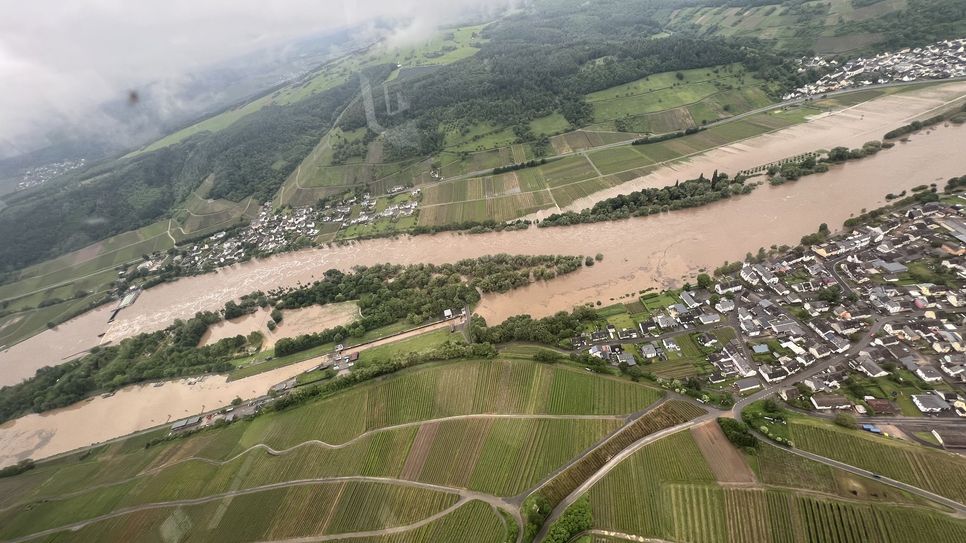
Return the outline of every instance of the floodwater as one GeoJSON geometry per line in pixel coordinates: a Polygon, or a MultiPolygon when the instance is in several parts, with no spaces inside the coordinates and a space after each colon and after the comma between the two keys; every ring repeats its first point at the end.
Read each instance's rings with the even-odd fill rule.
{"type": "MultiPolygon", "coordinates": [[[[100,396],[67,407],[42,414],[31,414],[0,425],[0,468],[24,458],[40,459],[123,436],[228,405],[236,396],[247,399],[266,394],[271,386],[295,376],[320,364],[324,357],[317,357],[302,362],[231,382],[223,374],[147,385],[136,385],[122,389],[109,398],[100,396]],[[112,424],[96,424],[95,421],[108,421],[112,424]]],[[[462,318],[442,322],[372,342],[345,352],[359,352],[463,323],[462,318]]]]}
{"type": "MultiPolygon", "coordinates": [[[[476,311],[493,324],[515,314],[547,315],[583,302],[609,301],[645,288],[677,285],[701,269],[714,268],[726,260],[740,260],[746,252],[777,244],[793,244],[825,222],[834,228],[851,215],[885,204],[884,195],[929,182],[944,184],[946,179],[966,173],[966,162],[961,157],[966,137],[965,126],[939,126],[871,157],[778,187],[761,186],[751,194],[695,209],[616,222],[476,235],[456,233],[364,241],[341,247],[303,250],[221,269],[214,273],[184,279],[147,290],[108,327],[106,309],[88,313],[0,353],[0,385],[17,383],[45,365],[57,364],[70,355],[103,341],[116,341],[137,333],[159,329],[177,318],[187,318],[202,310],[218,310],[229,300],[257,290],[311,283],[329,269],[388,262],[404,264],[424,262],[441,263],[501,252],[527,254],[605,254],[604,262],[547,283],[540,283],[502,295],[487,295],[476,311]]],[[[951,83],[873,100],[808,123],[713,150],[601,194],[593,199],[646,186],[663,186],[718,169],[729,173],[800,153],[841,145],[854,147],[966,94],[966,83],[951,83]]]]}
{"type": "Polygon", "coordinates": [[[239,318],[228,321],[222,321],[211,326],[198,344],[203,345],[214,343],[220,340],[238,335],[246,336],[255,331],[260,332],[264,338],[262,345],[264,349],[271,348],[280,339],[293,337],[350,323],[359,317],[359,309],[355,302],[346,302],[284,310],[282,321],[274,331],[269,330],[268,323],[271,319],[271,308],[265,308],[239,318]]]}

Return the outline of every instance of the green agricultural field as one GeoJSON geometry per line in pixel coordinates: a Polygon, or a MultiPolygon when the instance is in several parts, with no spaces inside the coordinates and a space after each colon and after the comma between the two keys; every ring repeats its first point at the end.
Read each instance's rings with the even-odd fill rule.
{"type": "MultiPolygon", "coordinates": [[[[264,433],[256,430],[255,435],[276,447],[285,448],[310,439],[318,439],[330,443],[343,443],[366,431],[387,426],[441,417],[479,413],[578,414],[623,415],[642,409],[657,400],[661,394],[655,389],[621,380],[603,378],[565,367],[547,366],[530,362],[483,361],[469,362],[416,369],[385,381],[367,385],[308,405],[301,409],[302,417],[294,419],[281,414],[272,414],[257,418],[253,425],[264,428],[264,433]]],[[[248,441],[244,439],[240,446],[244,447],[248,441]]]]}
{"type": "Polygon", "coordinates": [[[373,433],[342,448],[328,448],[312,443],[270,456],[259,449],[227,457],[230,441],[251,432],[251,428],[216,430],[190,439],[114,457],[103,454],[99,460],[43,468],[15,488],[3,487],[16,492],[16,499],[11,495],[10,508],[0,512],[9,535],[28,528],[42,529],[90,518],[119,508],[166,501],[215,495],[232,490],[250,491],[281,481],[327,479],[356,476],[390,478],[472,490],[510,497],[530,487],[621,424],[620,419],[534,419],[476,418],[446,420],[373,433]],[[23,501],[51,497],[62,491],[75,494],[65,499],[23,506],[23,501]],[[112,473],[115,467],[124,473],[112,473]]]}
{"type": "Polygon", "coordinates": [[[791,420],[789,432],[796,447],[858,467],[879,473],[887,477],[906,482],[959,501],[966,500],[966,460],[959,456],[857,431],[843,429],[824,422],[799,418],[791,420]]]}
{"type": "Polygon", "coordinates": [[[591,452],[574,463],[536,491],[542,495],[552,504],[559,503],[615,455],[643,437],[688,421],[704,414],[704,410],[693,404],[675,400],[671,400],[646,413],[633,423],[610,437],[591,452]]]}
{"type": "MultiPolygon", "coordinates": [[[[199,498],[236,490],[251,498],[235,497],[232,506],[247,510],[264,502],[259,487],[281,481],[321,479],[350,476],[389,477],[510,496],[524,491],[623,424],[623,413],[642,408],[657,398],[660,392],[628,382],[530,362],[467,361],[419,368],[288,411],[273,413],[185,438],[147,447],[148,440],[164,435],[163,431],[100,447],[91,453],[47,463],[19,477],[1,479],[0,537],[10,537],[93,518],[117,509],[178,499],[199,498]],[[319,433],[298,442],[292,436],[323,418],[331,428],[320,433],[344,433],[344,424],[363,430],[353,419],[378,428],[402,419],[414,419],[422,411],[434,417],[455,415],[461,411],[503,413],[594,414],[615,410],[617,415],[594,418],[509,418],[485,416],[414,424],[367,433],[335,447],[318,443],[319,433]],[[265,454],[263,442],[280,452],[265,454]]],[[[146,512],[132,514],[136,526],[167,521],[146,512]]],[[[363,528],[338,522],[330,511],[325,524],[337,532],[363,528]]],[[[105,522],[84,529],[112,531],[130,525],[105,522]]],[[[190,506],[204,515],[222,499],[190,506]]],[[[290,491],[279,491],[280,498],[267,499],[265,507],[275,507],[290,491]]],[[[303,528],[271,524],[273,530],[289,531],[303,528]]],[[[399,501],[419,503],[412,510],[427,510],[417,498],[399,501]]],[[[672,413],[694,409],[685,405],[668,410],[672,413]]],[[[320,526],[307,521],[298,526],[320,526]]],[[[260,533],[258,525],[247,529],[260,533]]]]}
{"type": "Polygon", "coordinates": [[[11,345],[46,329],[49,322],[57,322],[83,308],[112,289],[112,284],[117,278],[117,268],[141,261],[143,255],[167,250],[173,243],[167,232],[167,220],[112,237],[77,251],[21,270],[14,281],[0,286],[0,300],[11,314],[0,318],[0,345],[11,345]]]}
{"type": "MultiPolygon", "coordinates": [[[[866,499],[884,499],[864,494],[842,493],[849,501],[834,497],[834,486],[814,487],[811,481],[775,473],[780,479],[769,479],[766,486],[719,486],[689,432],[681,432],[644,447],[625,460],[589,491],[596,528],[664,540],[680,541],[757,543],[762,541],[817,542],[859,542],[876,541],[898,542],[928,540],[953,542],[966,535],[966,523],[930,509],[870,502],[866,499]],[[813,494],[790,490],[800,483],[817,492],[813,494]]],[[[795,460],[774,460],[770,445],[758,451],[770,455],[768,463],[780,462],[780,467],[801,471],[795,460]]],[[[793,457],[790,453],[774,449],[778,454],[793,457]]],[[[831,475],[818,475],[831,481],[831,475]]]]}
{"type": "Polygon", "coordinates": [[[465,338],[461,334],[452,332],[447,328],[417,335],[417,336],[364,350],[360,354],[359,364],[368,365],[375,362],[392,360],[396,356],[408,353],[420,353],[436,347],[447,341],[465,342],[465,338]]]}
{"type": "Polygon", "coordinates": [[[705,36],[738,37],[751,37],[772,41],[780,48],[790,48],[811,49],[824,54],[860,51],[882,41],[884,36],[875,33],[855,31],[843,32],[845,24],[868,21],[907,8],[907,0],[882,0],[878,2],[857,4],[849,0],[832,0],[828,2],[807,2],[803,4],[783,4],[779,2],[751,7],[691,7],[674,10],[667,18],[668,28],[696,31],[705,36]]]}
{"type": "Polygon", "coordinates": [[[643,133],[665,133],[700,125],[702,121],[709,122],[768,105],[771,101],[764,90],[764,83],[750,75],[739,64],[656,74],[643,79],[587,95],[586,99],[594,107],[594,123],[620,121],[627,131],[643,133]],[[701,106],[692,112],[691,106],[701,106]],[[698,118],[694,117],[693,112],[699,113],[698,118]]]}
{"type": "Polygon", "coordinates": [[[504,522],[492,507],[480,501],[472,501],[439,520],[414,530],[387,536],[359,538],[352,538],[352,543],[418,543],[430,541],[471,541],[481,543],[506,543],[507,531],[504,522]]]}
{"type": "MultiPolygon", "coordinates": [[[[274,357],[274,349],[269,349],[258,353],[253,356],[232,360],[233,365],[237,368],[229,373],[229,380],[240,379],[310,359],[334,353],[335,343],[330,343],[281,357],[274,357]]],[[[368,331],[360,337],[347,339],[343,343],[344,347],[350,349],[355,346],[412,330],[414,325],[405,321],[399,321],[394,323],[368,331]]]]}
{"type": "MultiPolygon", "coordinates": [[[[343,83],[351,76],[352,71],[368,66],[391,62],[407,67],[449,64],[474,55],[479,49],[475,46],[482,42],[478,32],[486,25],[477,25],[444,30],[421,43],[406,47],[389,49],[384,46],[376,46],[364,55],[351,55],[323,65],[317,72],[308,77],[299,79],[276,91],[207,118],[164,137],[129,155],[133,156],[179,143],[194,135],[206,132],[217,132],[261,109],[272,104],[290,104],[343,83]]],[[[389,79],[395,79],[398,74],[398,69],[389,79]]]]}
{"type": "MultiPolygon", "coordinates": [[[[204,532],[204,541],[219,542],[254,541],[359,532],[406,526],[442,512],[456,505],[457,495],[427,489],[370,482],[355,482],[350,481],[305,485],[241,495],[231,499],[215,498],[202,504],[179,507],[169,507],[137,512],[94,523],[77,532],[61,534],[56,540],[71,541],[122,541],[132,528],[137,530],[139,541],[169,541],[172,534],[182,537],[190,529],[194,538],[204,532]]],[[[4,533],[20,533],[24,530],[16,523],[4,525],[4,533]]]]}

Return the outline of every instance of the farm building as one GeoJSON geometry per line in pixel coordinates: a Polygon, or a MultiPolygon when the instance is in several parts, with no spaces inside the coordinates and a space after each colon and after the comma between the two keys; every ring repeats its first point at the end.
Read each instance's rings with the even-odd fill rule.
{"type": "Polygon", "coordinates": [[[179,420],[172,424],[170,428],[172,432],[195,426],[200,423],[202,417],[198,416],[194,416],[186,419],[179,420]]]}

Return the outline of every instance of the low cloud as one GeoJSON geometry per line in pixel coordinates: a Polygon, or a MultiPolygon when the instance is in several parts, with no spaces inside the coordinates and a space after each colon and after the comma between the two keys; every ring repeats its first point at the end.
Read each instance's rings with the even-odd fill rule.
{"type": "MultiPolygon", "coordinates": [[[[508,6],[514,0],[286,0],[173,0],[141,3],[118,0],[32,0],[28,2],[4,2],[0,8],[0,76],[4,89],[0,96],[0,136],[9,146],[28,134],[57,125],[82,126],[93,112],[103,102],[124,99],[130,90],[151,83],[160,88],[177,86],[185,74],[196,72],[212,64],[255,51],[283,46],[299,38],[359,25],[377,19],[403,22],[391,36],[395,43],[413,43],[439,26],[468,12],[482,9],[493,13],[508,6]]],[[[165,106],[177,108],[180,104],[172,103],[165,106]]]]}

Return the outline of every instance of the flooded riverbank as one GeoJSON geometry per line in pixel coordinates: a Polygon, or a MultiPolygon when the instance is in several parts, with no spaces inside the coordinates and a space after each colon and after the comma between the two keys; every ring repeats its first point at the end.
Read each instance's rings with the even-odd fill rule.
{"type": "MultiPolygon", "coordinates": [[[[699,208],[619,222],[475,235],[455,233],[365,241],[341,247],[305,250],[238,265],[147,290],[108,327],[104,310],[88,313],[0,353],[0,384],[12,384],[32,375],[39,367],[60,363],[64,357],[105,340],[116,341],[137,333],[162,328],[177,318],[187,318],[202,310],[217,310],[227,301],[253,291],[312,282],[329,269],[384,263],[447,262],[501,252],[528,254],[605,254],[605,260],[592,268],[502,295],[486,296],[477,311],[492,323],[521,312],[541,316],[584,302],[607,301],[645,288],[675,285],[701,268],[711,268],[771,244],[794,243],[824,222],[834,227],[853,214],[884,204],[885,194],[966,173],[960,154],[966,139],[965,127],[939,126],[880,154],[778,187],[762,186],[751,194],[699,208]]],[[[730,172],[801,152],[843,144],[857,145],[966,92],[966,84],[958,83],[891,96],[854,107],[829,126],[819,120],[715,150],[611,190],[622,193],[643,186],[665,185],[718,168],[730,172]]]]}
{"type": "Polygon", "coordinates": [[[223,321],[210,326],[198,345],[215,343],[220,340],[238,335],[246,336],[257,331],[263,335],[262,349],[272,348],[279,339],[293,337],[351,323],[360,316],[359,308],[355,302],[345,302],[294,309],[284,310],[282,321],[274,330],[270,330],[268,324],[271,319],[271,308],[262,308],[255,312],[236,319],[223,321]]]}
{"type": "MultiPolygon", "coordinates": [[[[236,381],[228,381],[226,376],[219,375],[127,387],[108,397],[99,396],[68,407],[41,414],[28,415],[0,425],[0,468],[25,458],[40,459],[120,437],[197,414],[227,406],[236,397],[251,399],[265,394],[271,386],[295,376],[320,364],[326,357],[318,357],[236,381]],[[96,421],[110,421],[110,424],[97,424],[96,421]]],[[[358,347],[350,348],[346,352],[360,352],[425,334],[463,324],[462,318],[437,323],[374,341],[358,347]]]]}

